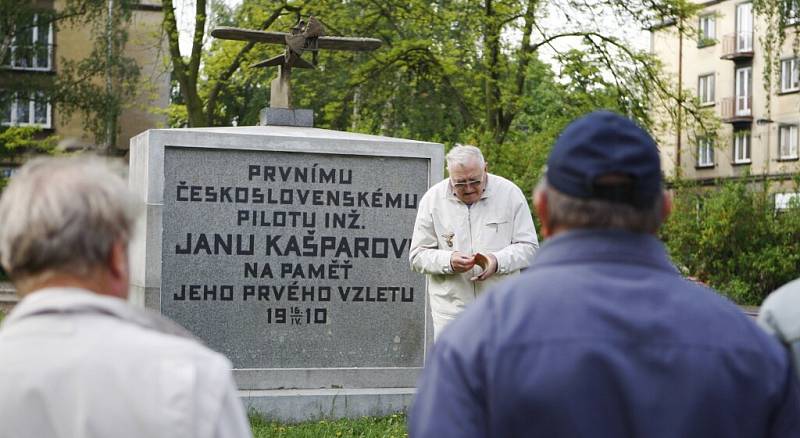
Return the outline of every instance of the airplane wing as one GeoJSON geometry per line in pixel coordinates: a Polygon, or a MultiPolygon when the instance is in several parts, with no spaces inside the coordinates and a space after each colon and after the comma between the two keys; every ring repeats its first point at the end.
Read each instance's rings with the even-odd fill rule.
{"type": "Polygon", "coordinates": [[[250,65],[251,68],[262,67],[277,66],[282,65],[285,61],[285,56],[283,54],[267,59],[254,64],[250,65]]]}
{"type": "MultiPolygon", "coordinates": [[[[251,68],[277,66],[283,66],[286,62],[285,55],[281,54],[272,58],[258,62],[249,66],[251,68]]],[[[315,69],[316,67],[311,63],[296,55],[291,55],[289,59],[289,66],[294,68],[315,69]]]]}
{"type": "MultiPolygon", "coordinates": [[[[252,30],[230,27],[218,27],[210,33],[216,38],[243,41],[251,41],[282,45],[286,43],[286,37],[288,33],[281,32],[261,31],[252,30]]],[[[373,38],[344,37],[323,36],[318,38],[318,49],[337,50],[366,51],[378,49],[381,45],[383,41],[373,38]]]]}
{"type": "Polygon", "coordinates": [[[290,34],[282,32],[259,31],[230,27],[218,27],[211,31],[212,36],[222,39],[244,41],[251,41],[274,44],[284,45],[286,42],[285,37],[290,34]]]}
{"type": "Polygon", "coordinates": [[[375,50],[381,46],[382,41],[378,39],[372,38],[346,37],[323,36],[318,38],[318,49],[339,50],[366,51],[375,50]]]}

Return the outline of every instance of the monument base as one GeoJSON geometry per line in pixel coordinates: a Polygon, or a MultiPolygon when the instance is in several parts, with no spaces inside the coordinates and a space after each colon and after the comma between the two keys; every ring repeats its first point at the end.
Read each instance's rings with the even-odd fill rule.
{"type": "MultiPolygon", "coordinates": [[[[444,156],[441,144],[295,126],[247,126],[192,129],[150,130],[132,139],[130,185],[147,207],[131,245],[131,303],[158,311],[191,331],[208,346],[229,358],[244,406],[271,419],[289,422],[318,419],[389,415],[409,409],[415,385],[432,342],[432,325],[424,277],[408,270],[408,248],[419,199],[432,182],[443,179],[444,156]],[[341,254],[323,247],[330,240],[332,235],[341,254]],[[253,212],[246,221],[241,212],[253,212]]],[[[266,120],[276,113],[274,109],[265,111],[266,120]]]]}
{"type": "Polygon", "coordinates": [[[400,412],[408,412],[415,393],[415,388],[367,388],[365,389],[304,389],[282,390],[242,390],[238,392],[245,408],[249,412],[256,412],[268,420],[292,423],[325,419],[358,418],[366,416],[385,416],[400,412]]]}
{"type": "Polygon", "coordinates": [[[313,127],[314,117],[313,110],[307,109],[272,108],[263,108],[260,113],[260,126],[281,126],[304,127],[313,127]]]}

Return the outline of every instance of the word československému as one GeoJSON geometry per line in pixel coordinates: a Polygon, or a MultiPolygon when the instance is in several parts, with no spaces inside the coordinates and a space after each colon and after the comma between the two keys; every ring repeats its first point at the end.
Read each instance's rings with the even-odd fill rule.
{"type": "Polygon", "coordinates": [[[381,188],[371,191],[348,191],[317,189],[291,189],[287,188],[279,189],[255,187],[223,186],[187,185],[187,181],[180,181],[176,188],[176,201],[181,202],[223,203],[242,204],[266,204],[335,207],[391,208],[406,209],[417,209],[419,194],[382,192],[381,188]]]}

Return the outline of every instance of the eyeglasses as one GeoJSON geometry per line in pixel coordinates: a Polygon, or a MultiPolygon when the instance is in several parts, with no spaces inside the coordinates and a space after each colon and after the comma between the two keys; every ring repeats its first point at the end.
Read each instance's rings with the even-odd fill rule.
{"type": "Polygon", "coordinates": [[[462,182],[456,183],[451,183],[454,189],[458,190],[462,190],[467,188],[468,187],[475,187],[479,186],[482,182],[482,180],[473,180],[471,181],[462,182]]]}

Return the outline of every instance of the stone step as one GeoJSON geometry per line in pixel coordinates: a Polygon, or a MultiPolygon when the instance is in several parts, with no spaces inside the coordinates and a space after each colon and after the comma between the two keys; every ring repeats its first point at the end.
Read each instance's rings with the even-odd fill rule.
{"type": "Polygon", "coordinates": [[[415,388],[368,388],[364,389],[326,389],[304,390],[239,390],[238,394],[247,410],[257,412],[268,419],[294,423],[321,419],[360,418],[366,416],[384,416],[408,411],[415,393],[415,388]]]}

